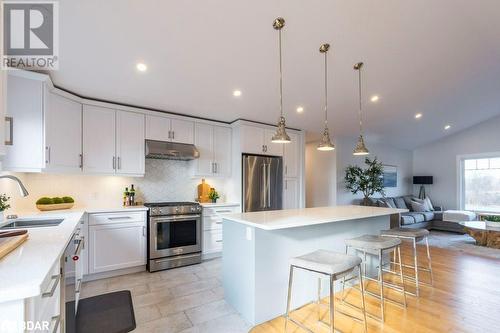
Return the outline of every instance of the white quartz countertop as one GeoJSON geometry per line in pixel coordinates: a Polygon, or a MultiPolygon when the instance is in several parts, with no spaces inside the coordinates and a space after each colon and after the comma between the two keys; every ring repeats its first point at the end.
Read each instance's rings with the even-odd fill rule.
{"type": "Polygon", "coordinates": [[[344,206],[321,207],[311,208],[295,209],[231,214],[224,215],[224,219],[244,224],[266,230],[274,230],[301,227],[320,224],[344,221],[389,215],[407,212],[409,210],[403,209],[398,209],[374,207],[349,205],[344,206]]]}
{"type": "Polygon", "coordinates": [[[199,204],[203,207],[211,208],[209,207],[225,207],[234,206],[238,206],[241,204],[237,203],[233,203],[228,202],[224,203],[201,203],[199,204]]]}
{"type": "Polygon", "coordinates": [[[71,211],[69,212],[59,211],[47,213],[39,213],[31,215],[19,216],[24,219],[31,218],[40,219],[41,217],[52,218],[64,218],[63,222],[57,226],[34,228],[28,228],[29,238],[20,246],[0,260],[0,303],[12,300],[28,298],[39,295],[42,291],[41,288],[44,280],[50,270],[63,253],[75,230],[85,211],[71,211]]]}

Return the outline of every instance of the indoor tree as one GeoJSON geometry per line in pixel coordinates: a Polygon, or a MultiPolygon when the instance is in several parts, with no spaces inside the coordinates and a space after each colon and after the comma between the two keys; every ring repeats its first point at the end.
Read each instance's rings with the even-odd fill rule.
{"type": "Polygon", "coordinates": [[[351,193],[356,194],[361,191],[364,194],[363,205],[370,205],[370,196],[376,193],[380,193],[381,195],[385,195],[383,183],[383,166],[376,157],[372,160],[366,158],[364,163],[368,166],[364,169],[356,165],[349,165],[346,170],[345,179],[345,186],[351,193]]]}

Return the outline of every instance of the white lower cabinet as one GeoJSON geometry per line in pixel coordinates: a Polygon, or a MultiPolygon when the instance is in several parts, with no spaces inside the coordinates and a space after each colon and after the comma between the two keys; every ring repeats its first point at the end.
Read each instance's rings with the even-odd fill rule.
{"type": "Polygon", "coordinates": [[[222,252],[223,241],[222,230],[222,226],[223,214],[236,213],[239,211],[239,204],[222,204],[220,205],[207,205],[203,207],[202,221],[203,231],[202,240],[203,238],[202,253],[204,255],[212,255],[222,252]]]}
{"type": "Polygon", "coordinates": [[[299,182],[297,178],[284,178],[283,195],[283,209],[294,209],[299,208],[299,182]]]}
{"type": "Polygon", "coordinates": [[[146,217],[145,212],[110,213],[89,214],[89,237],[88,235],[89,274],[99,273],[144,265],[146,264],[146,217]]]}

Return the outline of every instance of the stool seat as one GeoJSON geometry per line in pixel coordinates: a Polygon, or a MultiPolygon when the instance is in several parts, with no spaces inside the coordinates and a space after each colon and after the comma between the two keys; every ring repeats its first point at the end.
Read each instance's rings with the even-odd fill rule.
{"type": "Polygon", "coordinates": [[[296,257],[290,259],[290,265],[325,274],[335,275],[349,271],[353,269],[363,261],[358,256],[342,254],[325,250],[318,250],[311,253],[296,257]]]}
{"type": "Polygon", "coordinates": [[[401,244],[401,240],[397,238],[390,237],[386,237],[374,235],[364,235],[362,236],[345,240],[346,245],[355,248],[359,249],[374,250],[381,250],[388,249],[392,248],[401,244]]]}
{"type": "Polygon", "coordinates": [[[427,229],[417,228],[393,228],[395,229],[384,230],[380,232],[381,235],[385,235],[398,236],[412,238],[419,238],[424,237],[429,235],[429,231],[427,229]]]}

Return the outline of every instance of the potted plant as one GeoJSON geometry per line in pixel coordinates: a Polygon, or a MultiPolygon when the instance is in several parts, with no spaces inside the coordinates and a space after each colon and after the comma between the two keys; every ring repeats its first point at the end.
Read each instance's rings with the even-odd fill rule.
{"type": "Polygon", "coordinates": [[[211,199],[212,203],[216,203],[218,198],[220,197],[218,193],[215,189],[216,188],[211,188],[209,194],[209,199],[211,199]]]}
{"type": "Polygon", "coordinates": [[[350,165],[347,167],[344,180],[346,189],[355,194],[362,192],[364,196],[362,204],[368,206],[371,204],[370,196],[376,193],[380,193],[382,196],[385,195],[383,183],[383,166],[376,157],[372,160],[366,158],[364,163],[368,166],[364,169],[356,165],[350,165]]]}
{"type": "Polygon", "coordinates": [[[4,218],[4,211],[10,208],[11,207],[9,203],[7,202],[11,199],[6,194],[2,194],[1,196],[0,194],[0,222],[3,222],[4,218]]]}
{"type": "Polygon", "coordinates": [[[500,215],[487,215],[489,216],[484,216],[483,219],[488,227],[496,227],[500,228],[500,215]]]}
{"type": "Polygon", "coordinates": [[[68,196],[63,196],[65,197],[52,197],[54,198],[47,197],[43,197],[37,200],[36,203],[36,207],[41,211],[59,210],[64,209],[68,209],[72,208],[74,204],[74,200],[73,198],[68,196]]]}

